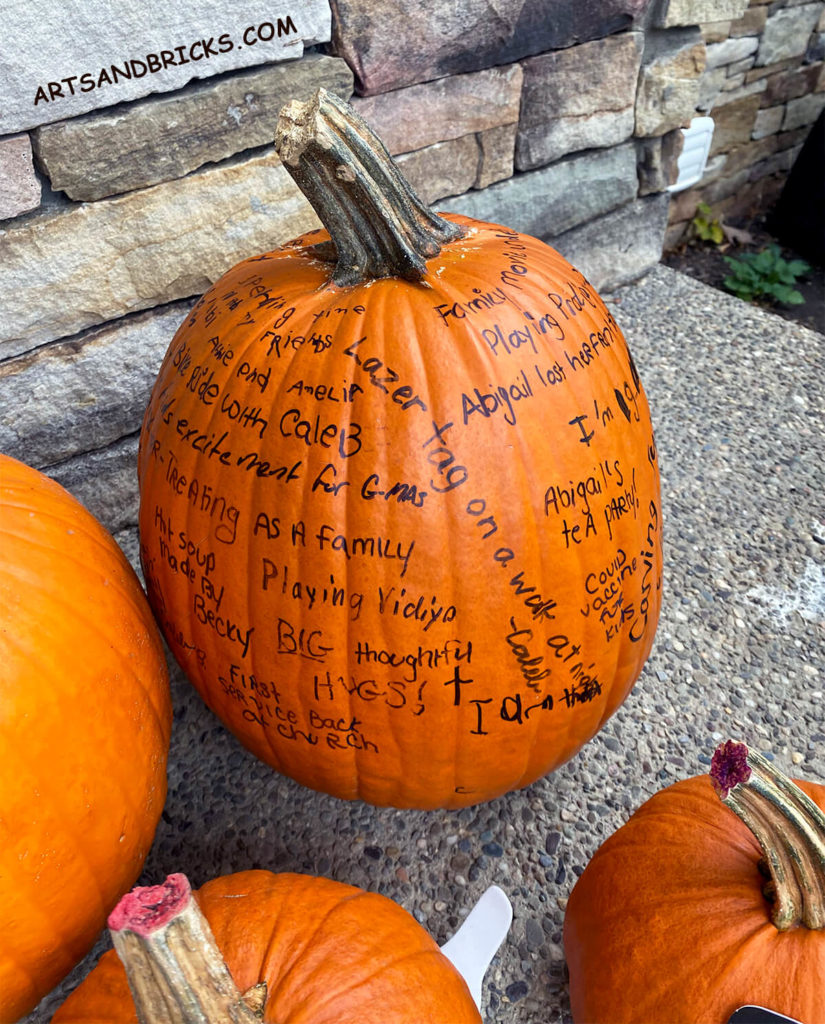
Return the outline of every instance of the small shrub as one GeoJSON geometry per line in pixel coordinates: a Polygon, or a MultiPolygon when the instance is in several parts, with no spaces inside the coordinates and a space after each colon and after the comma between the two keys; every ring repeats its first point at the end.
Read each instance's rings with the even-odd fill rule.
{"type": "Polygon", "coordinates": [[[691,222],[692,236],[704,242],[709,242],[715,245],[720,245],[725,239],[723,227],[719,220],[713,217],[710,206],[706,203],[700,202],[697,207],[696,213],[691,222]]]}
{"type": "Polygon", "coordinates": [[[810,272],[812,268],[808,263],[800,259],[784,260],[778,245],[773,244],[758,253],[746,253],[738,257],[722,257],[734,273],[724,278],[724,286],[743,300],[754,302],[759,300],[786,305],[798,305],[804,302],[803,296],[793,286],[799,278],[810,272]]]}

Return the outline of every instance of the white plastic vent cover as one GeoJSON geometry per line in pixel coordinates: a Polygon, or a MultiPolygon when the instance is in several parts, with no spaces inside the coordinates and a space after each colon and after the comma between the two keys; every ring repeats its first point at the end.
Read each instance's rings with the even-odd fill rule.
{"type": "Polygon", "coordinates": [[[681,129],[684,139],[682,152],[677,161],[678,173],[677,181],[668,188],[668,192],[676,192],[684,190],[700,181],[704,172],[714,132],[714,120],[708,116],[700,116],[692,119],[688,128],[681,129]]]}

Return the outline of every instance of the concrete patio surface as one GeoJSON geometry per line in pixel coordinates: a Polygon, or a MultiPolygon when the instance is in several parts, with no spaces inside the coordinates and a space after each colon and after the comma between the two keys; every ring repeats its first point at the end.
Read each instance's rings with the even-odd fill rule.
{"type": "MultiPolygon", "coordinates": [[[[652,793],[678,779],[706,771],[715,744],[729,737],[749,742],[794,776],[825,782],[825,715],[823,669],[825,610],[825,444],[823,387],[825,337],[661,266],[607,299],[626,336],[650,401],[661,466],[665,550],[664,603],[653,653],[633,693],[600,734],[564,767],[525,790],[464,811],[403,812],[347,803],[302,788],[256,761],[216,720],[175,668],[172,679],[175,710],[168,802],[141,881],[156,882],[172,871],[185,871],[195,885],[221,873],[253,867],[321,874],[382,892],[405,906],[443,943],[486,888],[495,883],[507,892],[515,913],[510,935],[488,972],[484,996],[488,1024],[552,1024],[570,1020],[561,932],[567,895],[595,849],[652,793]]],[[[88,958],[25,1022],[43,1024],[110,943],[103,937],[88,958]]],[[[136,535],[119,536],[136,563],[136,535]]]]}

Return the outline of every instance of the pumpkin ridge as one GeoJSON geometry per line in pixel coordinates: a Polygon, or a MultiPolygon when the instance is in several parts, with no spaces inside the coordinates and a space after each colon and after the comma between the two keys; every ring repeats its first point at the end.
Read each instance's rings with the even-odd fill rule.
{"type": "MultiPolygon", "coordinates": [[[[31,504],[15,506],[16,512],[35,513],[38,533],[43,535],[45,522],[50,521],[54,527],[63,527],[78,538],[77,543],[94,544],[110,570],[112,575],[99,574],[101,582],[104,578],[117,585],[120,598],[125,598],[137,616],[145,622],[150,633],[154,627],[154,623],[145,603],[134,600],[136,591],[145,598],[140,581],[122,550],[110,533],[99,524],[83,522],[90,515],[83,505],[73,498],[65,503],[60,513],[39,509],[32,509],[31,504]]],[[[54,561],[54,550],[43,536],[36,537],[11,529],[7,523],[0,527],[0,537],[11,539],[17,544],[39,549],[49,561],[54,561]]],[[[88,560],[76,556],[73,551],[62,550],[59,557],[61,562],[70,562],[88,572],[89,566],[88,560]]],[[[29,584],[28,565],[26,574],[13,577],[29,584]]],[[[0,570],[4,574],[10,574],[14,567],[4,564],[0,570]]]]}
{"type": "MultiPolygon", "coordinates": [[[[341,997],[350,997],[360,989],[369,985],[385,971],[394,970],[401,964],[408,964],[416,960],[430,961],[444,959],[443,954],[436,948],[415,950],[375,967],[371,973],[365,973],[342,988],[338,988],[322,1002],[314,1001],[309,1008],[310,1017],[306,1017],[300,1005],[290,1015],[288,1024],[349,1024],[350,1018],[342,1019],[335,1005],[341,997]],[[318,1015],[332,1003],[332,1009],[336,1011],[336,1017],[332,1018],[318,1015]]],[[[353,1018],[351,1024],[359,1024],[353,1018]]],[[[467,999],[471,998],[467,988],[467,999]]],[[[452,1024],[446,1020],[443,1024],[452,1024]]],[[[460,976],[456,970],[456,976],[460,976]]]]}
{"type": "MultiPolygon", "coordinates": [[[[155,719],[156,730],[167,744],[171,735],[171,726],[167,724],[168,716],[163,716],[162,709],[153,702],[149,684],[137,670],[121,648],[121,639],[113,635],[121,631],[118,626],[107,639],[121,666],[144,695],[146,706],[150,708],[155,719]]],[[[87,624],[98,632],[103,634],[103,627],[108,626],[108,622],[89,617],[84,609],[64,594],[56,596],[51,592],[50,600],[71,612],[74,619],[87,624]]],[[[127,600],[133,607],[133,611],[143,619],[145,613],[134,600],[134,590],[128,582],[121,587],[121,581],[115,578],[111,596],[127,600]]],[[[30,578],[14,576],[31,591],[50,593],[48,586],[30,578]]],[[[154,627],[145,625],[145,641],[152,646],[156,644],[150,632],[154,627]]],[[[70,560],[80,568],[87,567],[83,561],[74,558],[70,560]]],[[[170,707],[170,701],[161,695],[166,710],[170,707]]],[[[108,576],[97,577],[101,583],[114,578],[108,576]]],[[[11,642],[13,638],[7,633],[4,640],[11,642]]],[[[0,571],[3,575],[9,571],[4,566],[0,571]]],[[[30,660],[36,653],[28,652],[27,656],[30,660]]],[[[46,544],[39,545],[48,549],[46,544]]],[[[134,583],[139,586],[136,578],[134,583]]]]}
{"type": "Polygon", "coordinates": [[[313,946],[316,938],[325,926],[329,918],[339,911],[342,906],[360,898],[363,894],[359,892],[347,893],[340,901],[332,904],[322,916],[313,921],[313,928],[311,932],[307,932],[301,935],[301,948],[293,954],[290,965],[284,970],[279,968],[278,975],[278,987],[282,990],[291,983],[296,971],[300,971],[303,969],[300,963],[305,954],[306,950],[313,946]]]}
{"type": "MultiPolygon", "coordinates": [[[[392,318],[386,317],[386,323],[393,324],[392,333],[396,332],[397,306],[402,304],[412,343],[404,349],[406,354],[414,359],[420,376],[422,396],[433,422],[444,422],[449,414],[439,409],[441,390],[437,378],[440,371],[436,339],[431,336],[418,337],[416,329],[416,292],[404,290],[396,300],[392,318]]],[[[452,707],[448,707],[446,713],[447,722],[441,732],[441,741],[451,743],[450,754],[446,756],[442,746],[438,751],[443,771],[451,774],[444,784],[451,794],[457,792],[457,778],[461,765],[459,755],[459,736],[460,720],[457,713],[452,707]]],[[[437,499],[441,516],[450,522],[447,532],[456,544],[461,543],[463,531],[456,503],[449,494],[430,494],[430,498],[437,499]]],[[[450,571],[445,572],[442,563],[433,579],[433,591],[438,593],[440,603],[445,607],[455,604],[456,581],[450,571]]],[[[401,750],[402,778],[407,778],[408,761],[415,785],[415,766],[426,762],[416,748],[413,737],[406,743],[397,742],[397,747],[401,750]]],[[[431,302],[446,291],[443,280],[433,281],[432,266],[442,258],[438,257],[428,263],[428,273],[421,284],[429,283],[434,294],[427,299],[431,302]]],[[[400,451],[411,438],[404,430],[397,428],[392,438],[400,451]]],[[[422,454],[415,468],[421,467],[422,479],[426,480],[425,461],[422,454]]],[[[457,357],[464,356],[463,346],[452,344],[452,352],[457,357]]],[[[404,722],[399,721],[394,730],[403,737],[404,722]]],[[[433,700],[437,707],[444,699],[440,694],[433,700]]],[[[435,686],[428,681],[430,695],[435,686]]],[[[430,558],[429,545],[424,557],[430,558]]],[[[426,638],[420,638],[421,644],[426,645],[426,638]]]]}
{"type": "MultiPolygon", "coordinates": [[[[274,482],[255,475],[249,483],[250,492],[249,508],[279,509],[282,505],[289,509],[292,516],[293,508],[304,508],[312,484],[308,465],[304,465],[299,485],[302,489],[300,498],[295,502],[289,493],[282,497],[276,489],[274,482]]],[[[302,357],[304,350],[300,349],[280,359],[288,359],[288,369],[276,376],[275,390],[270,402],[272,409],[284,408],[289,401],[286,396],[290,386],[290,371],[297,362],[305,363],[306,359],[302,357]]],[[[271,762],[278,772],[288,776],[288,752],[281,752],[276,735],[259,721],[258,728],[262,744],[270,751],[271,762]]],[[[289,302],[295,304],[297,321],[302,331],[310,332],[311,325],[308,321],[304,329],[304,321],[312,315],[290,290],[290,282],[285,278],[283,284],[289,302]]],[[[254,607],[253,572],[249,571],[246,575],[246,590],[243,610],[246,615],[254,607]]],[[[301,579],[304,575],[300,571],[304,557],[301,553],[301,549],[296,547],[291,553],[298,565],[301,579]]],[[[261,357],[274,372],[278,368],[281,360],[261,357]]],[[[254,344],[263,346],[262,337],[254,336],[254,344]]],[[[277,686],[278,674],[273,671],[272,677],[277,686]]],[[[303,380],[304,372],[303,367],[299,371],[303,380]]],[[[251,344],[246,351],[252,350],[251,344]]]]}
{"type": "MultiPolygon", "coordinates": [[[[129,823],[129,841],[125,849],[119,849],[121,882],[115,887],[109,886],[108,895],[103,886],[105,849],[101,849],[95,861],[84,840],[80,819],[67,816],[62,817],[57,838],[61,846],[66,845],[75,868],[83,863],[83,882],[73,881],[71,885],[83,891],[85,903],[90,903],[92,894],[96,897],[97,909],[96,919],[103,923],[112,905],[121,893],[133,883],[148,852],[148,843],[136,844],[140,831],[138,824],[145,813],[146,793],[141,800],[110,773],[104,788],[110,799],[112,786],[116,788],[116,797],[128,810],[122,816],[121,830],[129,823]],[[129,871],[124,870],[129,863],[129,871]]],[[[27,914],[44,922],[39,932],[52,947],[49,959],[50,964],[62,961],[66,971],[82,958],[97,931],[72,935],[67,918],[60,935],[60,914],[44,911],[40,903],[31,898],[26,903],[27,914]]],[[[58,804],[64,799],[66,780],[59,771],[37,781],[44,804],[49,805],[49,792],[56,794],[58,804]]],[[[155,772],[155,784],[160,794],[149,802],[156,812],[155,817],[158,821],[166,793],[166,774],[155,772]]],[[[158,716],[156,734],[164,736],[163,742],[168,743],[167,732],[158,716]]],[[[26,760],[22,755],[17,760],[17,772],[26,760]]],[[[143,688],[147,705],[156,711],[143,688]]],[[[7,732],[4,738],[7,746],[10,741],[7,732]]],[[[109,829],[113,837],[116,828],[109,829]]],[[[16,783],[20,786],[19,774],[16,783]]]]}
{"type": "MultiPolygon", "coordinates": [[[[107,912],[106,902],[99,880],[97,871],[93,870],[88,852],[80,847],[84,844],[79,844],[72,828],[68,818],[63,818],[60,826],[66,832],[66,837],[72,839],[72,852],[77,856],[82,858],[86,871],[87,883],[91,886],[92,894],[98,896],[99,912],[98,917],[103,921],[107,912]]],[[[47,923],[43,931],[47,935],[56,930],[56,924],[51,921],[48,914],[40,905],[32,900],[29,905],[30,909],[45,919],[47,923]]],[[[61,794],[65,787],[66,780],[58,777],[56,773],[50,777],[55,787],[59,785],[61,794]]],[[[26,757],[21,755],[17,759],[17,770],[26,763],[26,757]]],[[[7,735],[4,742],[7,747],[14,745],[7,735]]],[[[16,776],[19,785],[20,775],[16,776]]],[[[44,786],[42,780],[38,786],[44,786]]]]}
{"type": "MultiPolygon", "coordinates": [[[[501,372],[488,345],[479,339],[481,328],[473,323],[467,330],[478,342],[473,351],[463,338],[457,346],[449,334],[446,341],[453,344],[454,352],[464,358],[461,375],[463,379],[475,381],[481,386],[487,375],[494,381],[501,372]]],[[[499,789],[521,788],[532,774],[531,767],[537,752],[537,738],[540,724],[538,719],[528,719],[523,728],[527,729],[518,748],[522,766],[514,764],[507,780],[502,780],[499,789]]],[[[437,298],[442,296],[452,303],[462,303],[471,292],[469,286],[491,287],[476,268],[468,270],[461,263],[448,279],[439,278],[437,284],[437,298]]],[[[499,225],[478,221],[462,239],[457,240],[454,245],[457,250],[469,247],[470,241],[474,241],[479,253],[484,253],[492,247],[494,232],[505,230],[499,225]]],[[[551,575],[544,571],[543,566],[548,554],[538,542],[538,529],[534,522],[533,528],[523,531],[522,546],[532,539],[534,547],[541,549],[539,575],[542,581],[551,579],[551,575]]],[[[514,493],[527,493],[528,489],[519,492],[519,483],[527,482],[531,458],[513,460],[509,463],[510,471],[519,475],[513,486],[514,493]]],[[[459,516],[457,507],[453,513],[454,525],[450,532],[456,537],[465,537],[470,543],[478,545],[478,540],[468,531],[466,519],[459,516]]],[[[484,444],[470,433],[467,444],[472,448],[472,456],[466,460],[481,472],[485,458],[477,454],[484,444]]],[[[457,783],[459,732],[457,727],[453,730],[454,754],[452,761],[454,765],[453,790],[457,783]]],[[[514,431],[512,448],[516,446],[529,455],[527,439],[523,431],[514,431]]],[[[520,313],[523,305],[507,294],[507,304],[520,313]]],[[[509,669],[508,677],[512,676],[516,685],[518,681],[509,669]]],[[[425,371],[431,360],[423,360],[425,371]]],[[[482,569],[483,586],[488,585],[482,569]]],[[[507,567],[500,568],[498,572],[507,573],[507,567]]],[[[481,565],[480,552],[475,557],[481,565]]]]}

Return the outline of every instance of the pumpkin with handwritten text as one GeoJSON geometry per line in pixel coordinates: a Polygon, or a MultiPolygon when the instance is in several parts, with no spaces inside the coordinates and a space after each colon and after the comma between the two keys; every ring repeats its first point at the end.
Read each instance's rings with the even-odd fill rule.
{"type": "Polygon", "coordinates": [[[152,841],[166,796],[166,764],[171,728],[171,710],[165,654],[152,614],[137,577],[112,537],[77,500],[52,479],[8,456],[0,455],[0,922],[0,1021],[14,1021],[30,1011],[90,950],[117,899],[136,881],[152,841]]]}
{"type": "Polygon", "coordinates": [[[282,112],[278,142],[281,159],[329,227],[233,267],[199,300],[170,343],[144,419],[139,457],[141,552],[151,602],[174,655],[206,702],[248,748],[279,771],[317,790],[377,804],[425,808],[471,805],[533,782],[574,755],[625,699],[651,651],[660,606],[662,528],[656,447],[642,383],[620,328],[589,282],[550,246],[517,231],[455,215],[436,216],[419,203],[377,140],[343,103],[322,91],[309,105],[292,104],[282,112]]]}

